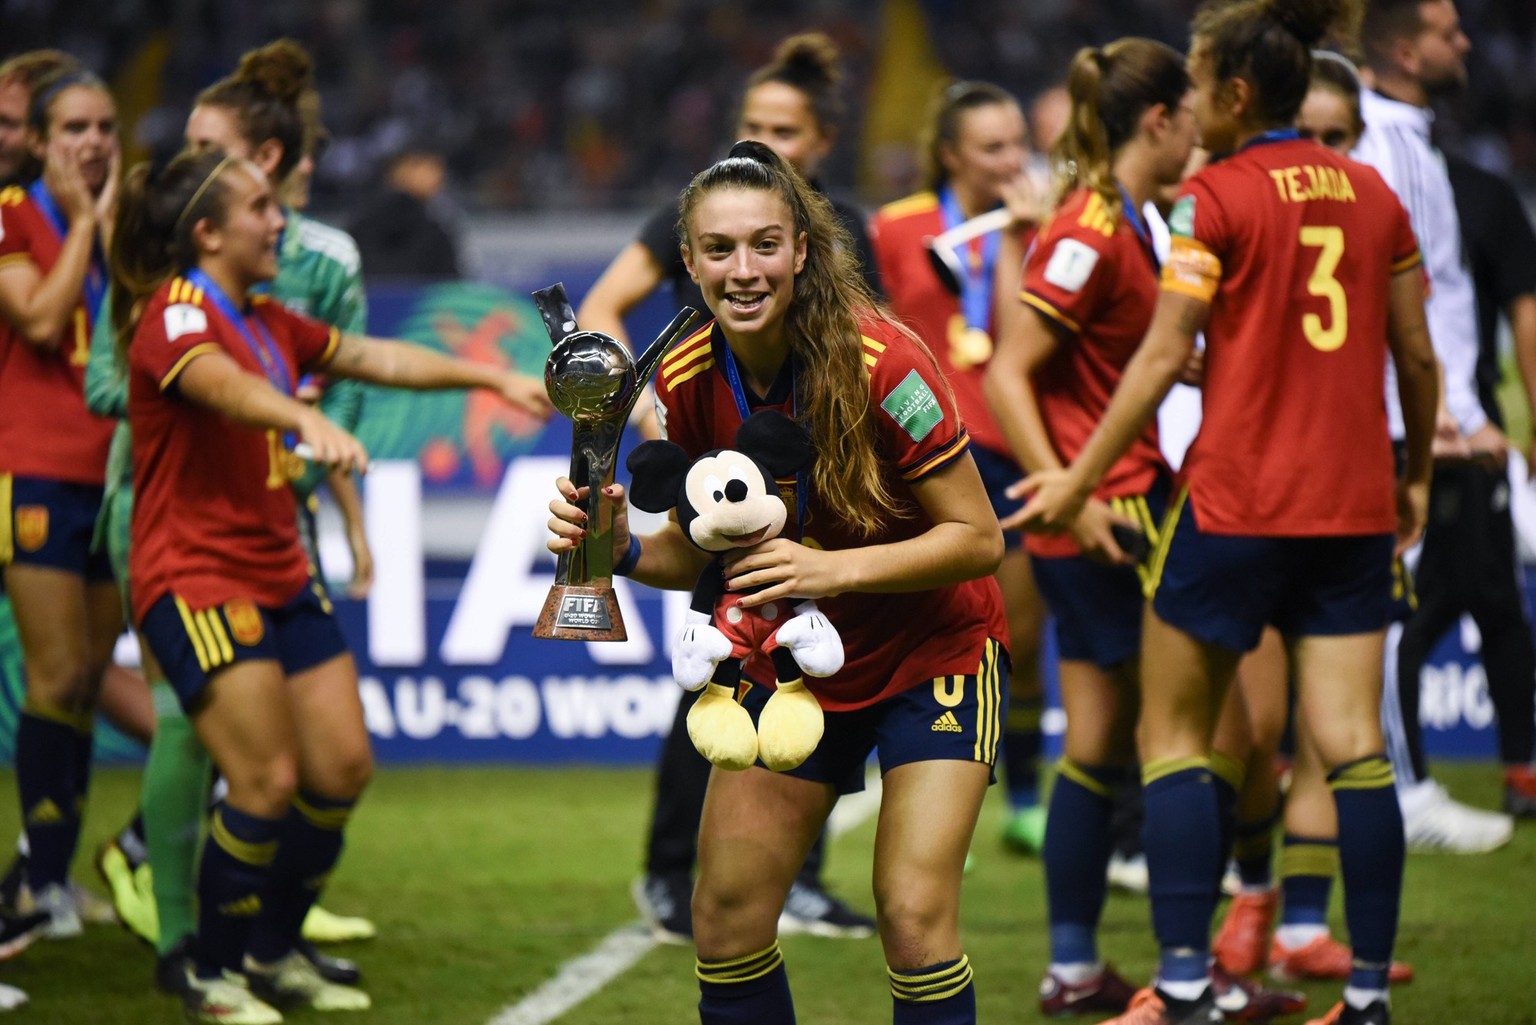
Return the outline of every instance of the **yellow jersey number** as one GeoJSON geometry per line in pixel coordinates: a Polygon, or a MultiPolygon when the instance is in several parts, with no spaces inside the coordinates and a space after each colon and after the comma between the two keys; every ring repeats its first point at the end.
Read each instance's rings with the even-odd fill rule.
{"type": "Polygon", "coordinates": [[[1344,253],[1345,243],[1343,230],[1336,226],[1302,226],[1300,230],[1300,245],[1319,249],[1317,260],[1307,285],[1308,293],[1326,299],[1329,305],[1328,322],[1324,327],[1323,318],[1314,313],[1305,313],[1302,318],[1303,332],[1308,342],[1319,351],[1331,352],[1340,348],[1346,339],[1348,327],[1347,299],[1342,285],[1335,275],[1344,253]]]}

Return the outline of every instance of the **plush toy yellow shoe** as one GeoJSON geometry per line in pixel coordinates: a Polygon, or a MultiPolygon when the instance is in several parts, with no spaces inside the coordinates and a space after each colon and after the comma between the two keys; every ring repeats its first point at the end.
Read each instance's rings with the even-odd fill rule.
{"type": "Polygon", "coordinates": [[[823,712],[815,696],[806,688],[802,679],[778,682],[776,692],[770,697],[759,717],[756,740],[758,756],[769,769],[780,772],[795,768],[804,762],[820,742],[824,728],[823,712]]]}
{"type": "Polygon", "coordinates": [[[689,735],[697,750],[714,765],[730,771],[742,771],[753,765],[759,754],[758,734],[746,709],[736,702],[731,688],[718,684],[710,683],[688,714],[687,721],[689,735]]]}

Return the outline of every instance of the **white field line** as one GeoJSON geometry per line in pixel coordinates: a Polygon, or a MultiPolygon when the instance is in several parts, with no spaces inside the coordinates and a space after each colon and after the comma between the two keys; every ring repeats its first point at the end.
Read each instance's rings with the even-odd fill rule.
{"type": "MultiPolygon", "coordinates": [[[[564,963],[556,975],[518,1002],[504,1007],[486,1025],[546,1025],[563,1015],[628,970],[656,945],[645,921],[630,922],[611,932],[592,950],[564,963]]],[[[881,791],[879,772],[871,768],[864,791],[841,798],[829,818],[828,831],[835,837],[855,828],[878,811],[881,791]]]]}

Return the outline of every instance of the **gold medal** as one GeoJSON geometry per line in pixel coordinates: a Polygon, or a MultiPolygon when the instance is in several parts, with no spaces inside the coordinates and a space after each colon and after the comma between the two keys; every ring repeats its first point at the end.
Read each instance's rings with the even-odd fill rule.
{"type": "Polygon", "coordinates": [[[948,327],[950,362],[957,370],[966,370],[986,363],[993,353],[993,342],[988,332],[980,328],[967,325],[962,315],[956,314],[950,318],[948,327]]]}
{"type": "Polygon", "coordinates": [[[306,471],[306,461],[291,451],[287,451],[284,455],[284,467],[287,478],[291,481],[296,481],[303,477],[306,471]]]}

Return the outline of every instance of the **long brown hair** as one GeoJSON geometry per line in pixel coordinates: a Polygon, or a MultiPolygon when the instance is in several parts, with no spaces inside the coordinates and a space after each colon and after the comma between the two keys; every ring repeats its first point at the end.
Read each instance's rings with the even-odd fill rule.
{"type": "Polygon", "coordinates": [[[1057,200],[1078,187],[1092,188],[1112,211],[1119,209],[1120,197],[1111,168],[1117,151],[1135,135],[1139,119],[1146,110],[1159,104],[1175,112],[1190,85],[1183,57],[1171,47],[1153,40],[1133,37],[1117,40],[1102,48],[1090,47],[1079,50],[1071,63],[1066,86],[1073,106],[1066,125],[1051,153],[1052,165],[1057,177],[1057,200]]]}
{"type": "MultiPolygon", "coordinates": [[[[734,145],[727,157],[695,176],[680,196],[677,235],[690,240],[690,221],[700,201],[715,190],[740,189],[773,192],[789,209],[796,237],[803,231],[807,240],[806,260],[794,283],[794,293],[785,317],[785,333],[801,373],[796,381],[799,419],[809,428],[817,456],[810,476],[814,491],[855,533],[866,538],[876,533],[889,519],[910,517],[915,510],[887,487],[870,406],[870,386],[864,356],[860,318],[878,317],[914,338],[873,296],[857,266],[854,247],[827,199],[811,188],[797,171],[764,144],[744,141],[734,145]]],[[[943,380],[934,361],[935,377],[943,380]]]]}
{"type": "Polygon", "coordinates": [[[204,218],[222,226],[227,212],[227,196],[222,178],[232,166],[249,166],[216,151],[179,153],[160,173],[154,175],[148,162],[134,166],[123,178],[109,257],[111,277],[110,305],[120,364],[132,337],[144,302],[167,278],[195,267],[199,255],[193,229],[204,218]]]}
{"type": "Polygon", "coordinates": [[[270,139],[280,143],[282,154],[272,176],[273,183],[281,183],[302,158],[306,139],[306,124],[301,102],[306,94],[313,91],[313,60],[305,49],[294,40],[284,38],[244,54],[234,73],[204,90],[196,99],[196,105],[219,107],[233,112],[242,137],[255,148],[270,139]]]}

